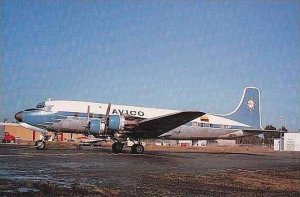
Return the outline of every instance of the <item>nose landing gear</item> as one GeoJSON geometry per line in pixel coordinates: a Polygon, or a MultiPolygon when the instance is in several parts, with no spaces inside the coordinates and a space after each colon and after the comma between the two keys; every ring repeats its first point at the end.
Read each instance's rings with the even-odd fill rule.
{"type": "Polygon", "coordinates": [[[39,140],[35,142],[35,148],[38,150],[44,150],[46,147],[46,142],[45,144],[44,140],[39,140]]]}
{"type": "Polygon", "coordinates": [[[38,150],[42,150],[46,149],[46,142],[44,141],[48,141],[51,136],[51,135],[46,134],[42,134],[42,139],[35,142],[35,146],[34,147],[38,150]]]}

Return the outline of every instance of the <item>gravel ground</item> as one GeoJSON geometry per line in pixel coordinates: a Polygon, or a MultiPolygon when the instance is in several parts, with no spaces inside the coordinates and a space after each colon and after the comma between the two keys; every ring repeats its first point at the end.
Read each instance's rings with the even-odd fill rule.
{"type": "Polygon", "coordinates": [[[275,152],[265,147],[215,147],[193,148],[163,147],[147,146],[144,155],[131,155],[128,148],[121,154],[112,154],[110,148],[96,148],[86,147],[81,150],[76,150],[71,146],[64,144],[50,144],[47,150],[38,151],[27,145],[0,145],[0,196],[300,196],[300,152],[275,152]]]}

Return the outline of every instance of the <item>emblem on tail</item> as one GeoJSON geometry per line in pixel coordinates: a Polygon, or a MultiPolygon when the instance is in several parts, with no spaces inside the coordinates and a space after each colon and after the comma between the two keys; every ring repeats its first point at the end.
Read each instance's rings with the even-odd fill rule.
{"type": "Polygon", "coordinates": [[[247,104],[247,108],[251,111],[255,108],[255,104],[256,106],[255,99],[254,101],[251,97],[246,104],[247,104]]]}

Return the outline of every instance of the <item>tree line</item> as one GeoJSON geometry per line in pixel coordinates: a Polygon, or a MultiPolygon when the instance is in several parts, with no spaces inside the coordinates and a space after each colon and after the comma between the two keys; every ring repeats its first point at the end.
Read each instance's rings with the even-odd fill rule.
{"type": "MultiPolygon", "coordinates": [[[[274,139],[276,138],[280,138],[280,133],[278,132],[264,132],[262,133],[263,137],[257,136],[253,136],[237,138],[236,141],[237,144],[246,144],[263,145],[273,145],[274,143],[274,139]]],[[[267,125],[265,128],[265,130],[277,130],[275,129],[277,128],[272,125],[267,125]]],[[[287,129],[283,126],[284,127],[277,129],[280,131],[287,131],[287,129]]]]}

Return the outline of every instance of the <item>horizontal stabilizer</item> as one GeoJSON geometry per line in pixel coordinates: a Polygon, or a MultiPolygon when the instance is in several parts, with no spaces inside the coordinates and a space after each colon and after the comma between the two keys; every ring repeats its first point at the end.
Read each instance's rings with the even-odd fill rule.
{"type": "Polygon", "coordinates": [[[243,131],[248,132],[256,132],[261,133],[265,132],[274,133],[285,133],[288,131],[274,130],[270,130],[256,129],[243,129],[243,131]]]}

